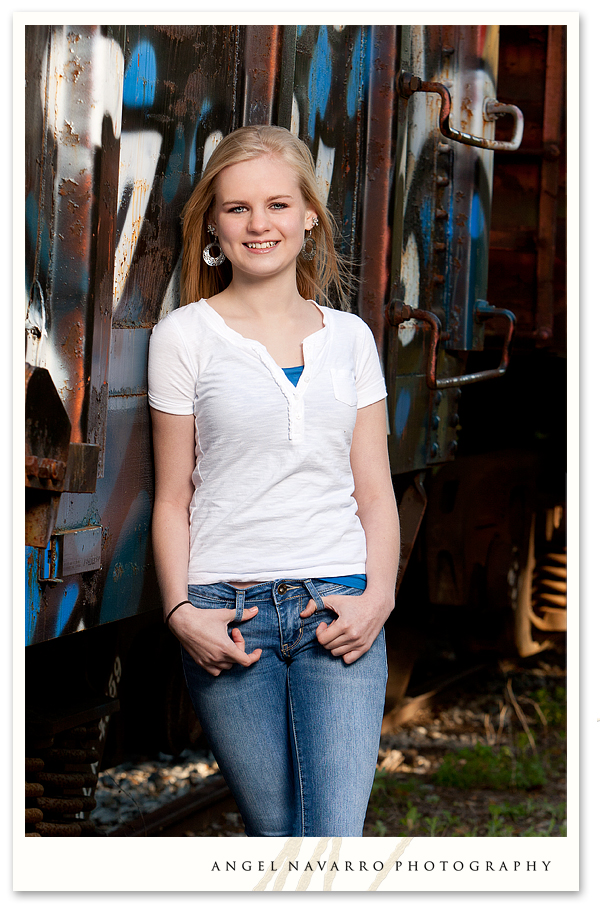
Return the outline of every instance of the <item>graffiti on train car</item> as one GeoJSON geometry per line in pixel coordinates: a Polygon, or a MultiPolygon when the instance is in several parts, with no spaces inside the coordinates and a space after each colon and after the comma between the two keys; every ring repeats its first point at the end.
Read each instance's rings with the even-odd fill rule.
{"type": "MultiPolygon", "coordinates": [[[[27,551],[29,605],[26,640],[31,644],[158,607],[149,536],[153,489],[149,416],[146,397],[147,346],[153,324],[179,304],[180,214],[208,157],[223,135],[244,123],[272,122],[288,127],[308,143],[315,158],[320,186],[341,230],[343,250],[355,265],[360,282],[350,306],[370,323],[387,369],[392,470],[398,475],[451,461],[457,446],[459,388],[430,389],[427,373],[429,325],[397,313],[428,312],[442,324],[438,373],[451,382],[463,374],[467,352],[483,347],[484,325],[475,313],[486,295],[493,152],[451,143],[439,132],[440,96],[421,85],[453,85],[455,130],[488,138],[494,135],[493,119],[486,119],[484,98],[494,97],[499,35],[497,26],[82,26],[28,26],[26,240],[27,362],[51,375],[72,428],[64,483],[39,501],[35,515],[39,527],[54,531],[46,549],[37,541],[27,551]],[[64,557],[80,549],[80,561],[64,557]]],[[[42,450],[31,455],[31,471],[44,460],[42,450]]]]}
{"type": "Polygon", "coordinates": [[[131,27],[30,29],[37,52],[28,77],[39,84],[28,96],[33,147],[46,150],[40,167],[29,161],[27,204],[28,361],[50,370],[74,427],[71,441],[99,444],[101,459],[95,490],[63,492],[49,550],[27,548],[28,644],[117,619],[157,605],[149,540],[152,493],[152,467],[146,392],[146,351],[152,324],[178,304],[180,212],[202,167],[221,136],[240,123],[288,115],[288,125],[308,142],[314,153],[323,194],[328,197],[342,230],[345,248],[354,257],[359,251],[362,136],[360,118],[369,71],[370,28],[357,26],[254,27],[131,27]],[[58,576],[45,571],[51,545],[62,546],[63,531],[101,528],[101,570],[58,576]],[[256,74],[265,71],[265,56],[273,63],[283,47],[279,85],[261,84],[256,74]],[[100,226],[95,220],[100,195],[111,219],[100,226]],[[94,386],[90,365],[103,364],[105,372],[94,386]],[[88,315],[90,300],[105,322],[88,315]],[[55,157],[55,179],[47,159],[55,157]],[[98,253],[104,259],[104,271],[98,270],[98,253]],[[94,402],[103,396],[104,412],[94,402]],[[106,227],[111,239],[100,236],[106,227]]]}
{"type": "MultiPolygon", "coordinates": [[[[435,93],[404,92],[399,82],[399,90],[406,99],[406,143],[399,153],[403,197],[397,211],[391,281],[392,307],[431,312],[444,327],[444,348],[440,353],[440,376],[459,376],[464,370],[466,352],[483,346],[483,326],[477,326],[474,317],[477,302],[487,299],[487,248],[490,225],[493,152],[462,146],[459,151],[438,132],[440,101],[435,93]]],[[[452,460],[457,448],[459,388],[430,390],[423,369],[430,332],[428,325],[416,319],[400,319],[388,366],[388,385],[393,387],[390,417],[393,442],[390,449],[393,473],[403,473],[452,460]]],[[[402,73],[410,82],[452,86],[453,95],[462,101],[456,113],[456,127],[491,139],[494,124],[483,121],[483,98],[494,96],[498,40],[498,27],[414,26],[402,51],[402,73]]],[[[391,322],[398,322],[391,311],[391,322]]]]}

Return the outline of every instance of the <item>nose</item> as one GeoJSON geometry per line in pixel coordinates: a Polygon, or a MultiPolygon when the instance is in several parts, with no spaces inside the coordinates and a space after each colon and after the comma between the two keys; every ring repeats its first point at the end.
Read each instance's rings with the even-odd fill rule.
{"type": "Polygon", "coordinates": [[[261,208],[253,208],[251,211],[247,226],[249,231],[256,233],[264,233],[268,228],[270,223],[267,211],[261,208]]]}

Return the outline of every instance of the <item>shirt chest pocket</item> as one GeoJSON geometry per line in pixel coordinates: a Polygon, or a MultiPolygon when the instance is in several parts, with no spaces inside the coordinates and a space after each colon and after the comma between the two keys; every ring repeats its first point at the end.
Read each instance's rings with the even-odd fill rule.
{"type": "Polygon", "coordinates": [[[349,369],[345,368],[331,368],[331,372],[333,388],[336,399],[352,407],[357,406],[357,393],[355,379],[353,372],[349,369]]]}

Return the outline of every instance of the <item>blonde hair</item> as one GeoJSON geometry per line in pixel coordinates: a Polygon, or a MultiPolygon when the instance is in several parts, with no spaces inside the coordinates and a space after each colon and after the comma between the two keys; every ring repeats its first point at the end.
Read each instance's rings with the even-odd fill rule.
{"type": "Polygon", "coordinates": [[[207,266],[202,255],[204,247],[214,239],[207,230],[208,214],[214,200],[216,179],[224,167],[266,155],[279,155],[292,167],[298,178],[300,190],[305,201],[317,214],[318,224],[311,230],[316,244],[316,253],[312,262],[297,256],[296,277],[299,294],[308,299],[319,298],[322,303],[329,303],[332,291],[341,307],[346,307],[352,280],[348,265],[337,251],[335,241],[339,232],[333,217],[320,198],[313,159],[307,146],[286,129],[269,125],[241,127],[225,137],[214,150],[200,179],[183,210],[183,251],[181,277],[181,305],[214,295],[229,285],[232,275],[231,266],[227,260],[220,266],[207,266]]]}

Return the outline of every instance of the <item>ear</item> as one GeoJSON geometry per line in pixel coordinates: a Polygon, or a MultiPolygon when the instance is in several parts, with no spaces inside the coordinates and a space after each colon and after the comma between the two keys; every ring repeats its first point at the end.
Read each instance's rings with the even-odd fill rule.
{"type": "Polygon", "coordinates": [[[306,213],[305,224],[305,231],[311,230],[314,226],[314,221],[317,220],[318,222],[318,215],[314,209],[307,209],[306,213]]]}

